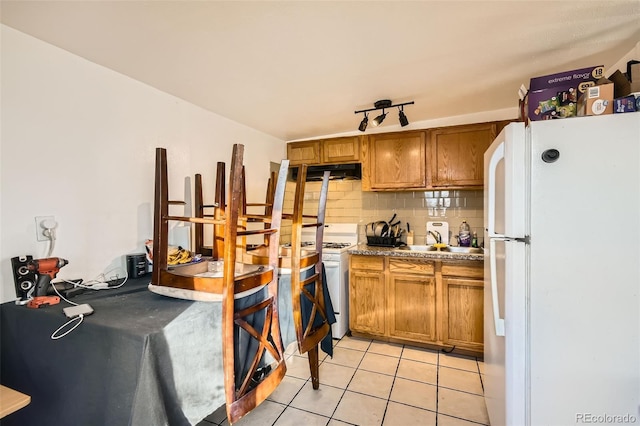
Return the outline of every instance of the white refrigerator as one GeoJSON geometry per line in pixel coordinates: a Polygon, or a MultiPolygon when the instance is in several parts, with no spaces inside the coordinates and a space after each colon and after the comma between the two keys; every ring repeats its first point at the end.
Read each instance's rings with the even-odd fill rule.
{"type": "Polygon", "coordinates": [[[485,227],[484,370],[483,381],[486,404],[492,426],[600,424],[640,424],[640,112],[602,116],[533,122],[526,128],[523,123],[509,123],[485,153],[484,223],[485,227]]]}

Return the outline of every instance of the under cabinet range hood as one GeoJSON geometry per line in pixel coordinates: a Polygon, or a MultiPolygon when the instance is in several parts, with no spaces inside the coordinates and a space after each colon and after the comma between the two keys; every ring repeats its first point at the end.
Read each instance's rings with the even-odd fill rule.
{"type": "MultiPolygon", "coordinates": [[[[306,180],[309,181],[321,181],[326,170],[330,171],[330,180],[361,180],[361,163],[351,163],[349,164],[320,165],[308,166],[306,180]]],[[[299,167],[295,166],[291,168],[291,180],[297,180],[299,167]]]]}

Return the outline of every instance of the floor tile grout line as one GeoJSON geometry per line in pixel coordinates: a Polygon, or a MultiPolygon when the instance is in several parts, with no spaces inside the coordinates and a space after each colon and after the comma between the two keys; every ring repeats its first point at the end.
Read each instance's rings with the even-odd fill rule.
{"type": "Polygon", "coordinates": [[[476,358],[477,369],[478,367],[478,372],[480,379],[482,389],[483,397],[484,395],[484,382],[482,377],[482,373],[480,367],[479,361],[476,358]]]}
{"type": "MultiPolygon", "coordinates": [[[[311,379],[310,375],[298,390],[290,401],[285,405],[285,409],[280,413],[274,421],[272,425],[272,426],[275,425],[284,412],[289,408],[291,403],[297,396],[311,379]]],[[[297,407],[293,407],[291,408],[295,408],[297,407]]],[[[316,414],[318,413],[314,413],[312,414],[316,414]]],[[[276,402],[274,401],[273,401],[271,402],[276,402]]]]}
{"type": "MultiPolygon", "coordinates": [[[[342,389],[342,394],[337,403],[329,419],[328,423],[334,419],[339,421],[344,422],[343,420],[335,419],[334,416],[337,410],[337,409],[345,395],[348,387],[352,381],[361,364],[364,358],[364,354],[358,363],[358,364],[355,368],[353,373],[349,381],[346,385],[344,389],[342,389]]],[[[366,350],[362,351],[358,350],[359,352],[364,352],[365,354],[370,346],[372,341],[369,341],[369,345],[368,345],[366,350]]],[[[349,368],[354,368],[349,366],[345,366],[341,364],[333,364],[338,365],[349,368]]],[[[343,347],[340,349],[347,349],[356,350],[358,349],[354,349],[343,347]]],[[[335,347],[339,347],[337,344],[335,347]]],[[[328,384],[324,386],[329,386],[328,384]]]]}
{"type": "MultiPolygon", "coordinates": [[[[331,388],[339,389],[343,391],[338,403],[332,413],[328,420],[327,424],[332,420],[338,406],[342,400],[349,384],[350,384],[362,361],[361,359],[354,371],[349,381],[344,389],[338,387],[325,384],[324,386],[333,387],[331,388]]],[[[308,377],[302,387],[298,391],[287,405],[283,411],[274,422],[275,424],[284,411],[290,406],[293,408],[313,414],[322,416],[323,417],[328,417],[317,413],[292,406],[290,405],[297,395],[301,392],[304,387],[312,378],[308,377]]],[[[345,366],[341,364],[336,364],[330,363],[328,364],[339,365],[348,368],[354,368],[349,366],[345,366]]],[[[320,364],[324,363],[324,362],[328,356],[323,359],[323,360],[320,364]]],[[[337,344],[334,348],[338,347],[337,344]]],[[[341,348],[344,349],[350,349],[348,348],[341,348]]]]}
{"type": "Polygon", "coordinates": [[[387,411],[388,411],[391,395],[392,394],[400,364],[400,360],[402,359],[402,353],[403,353],[405,349],[405,345],[402,345],[401,351],[400,352],[400,356],[398,360],[398,365],[397,363],[395,374],[394,374],[392,383],[387,400],[383,414],[383,416],[381,422],[381,426],[384,424],[384,419],[385,421],[387,411]]]}
{"type": "Polygon", "coordinates": [[[439,382],[440,376],[439,378],[440,372],[440,354],[438,351],[437,356],[436,378],[436,402],[435,400],[436,408],[436,421],[435,426],[439,425],[438,424],[439,404],[439,392],[440,386],[439,382]]]}
{"type": "MultiPolygon", "coordinates": [[[[358,364],[355,368],[353,373],[349,381],[346,385],[339,400],[330,417],[330,421],[333,419],[336,412],[339,406],[347,391],[347,389],[350,384],[353,380],[353,378],[358,370],[364,358],[364,354],[358,363],[358,364]]],[[[366,347],[369,348],[371,343],[372,342],[369,342],[369,346],[366,347]]],[[[335,419],[341,421],[343,420],[335,419]]],[[[363,352],[366,354],[366,351],[363,352]]]]}
{"type": "Polygon", "coordinates": [[[476,421],[453,415],[442,413],[440,413],[444,416],[445,416],[461,420],[471,423],[483,426],[490,426],[488,424],[476,421]]]}

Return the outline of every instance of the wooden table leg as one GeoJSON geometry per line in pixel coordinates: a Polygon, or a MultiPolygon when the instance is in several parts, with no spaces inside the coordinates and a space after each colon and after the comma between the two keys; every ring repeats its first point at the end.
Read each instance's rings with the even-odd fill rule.
{"type": "Polygon", "coordinates": [[[318,349],[318,345],[308,350],[308,359],[309,363],[313,389],[315,390],[319,389],[319,364],[318,349]]]}

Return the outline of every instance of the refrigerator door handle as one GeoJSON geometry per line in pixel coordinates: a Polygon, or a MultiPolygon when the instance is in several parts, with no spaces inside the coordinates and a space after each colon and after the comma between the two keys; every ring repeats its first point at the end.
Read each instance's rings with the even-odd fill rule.
{"type": "Polygon", "coordinates": [[[497,274],[496,247],[494,239],[489,239],[489,251],[490,273],[490,279],[492,302],[492,307],[493,319],[496,336],[505,336],[505,323],[504,318],[500,318],[499,313],[498,291],[497,280],[497,274]]]}
{"type": "Polygon", "coordinates": [[[488,167],[488,182],[487,189],[488,193],[487,212],[487,231],[488,237],[500,237],[503,236],[495,233],[495,223],[496,185],[496,170],[499,162],[505,158],[505,148],[504,143],[500,143],[492,154],[488,167]]]}

